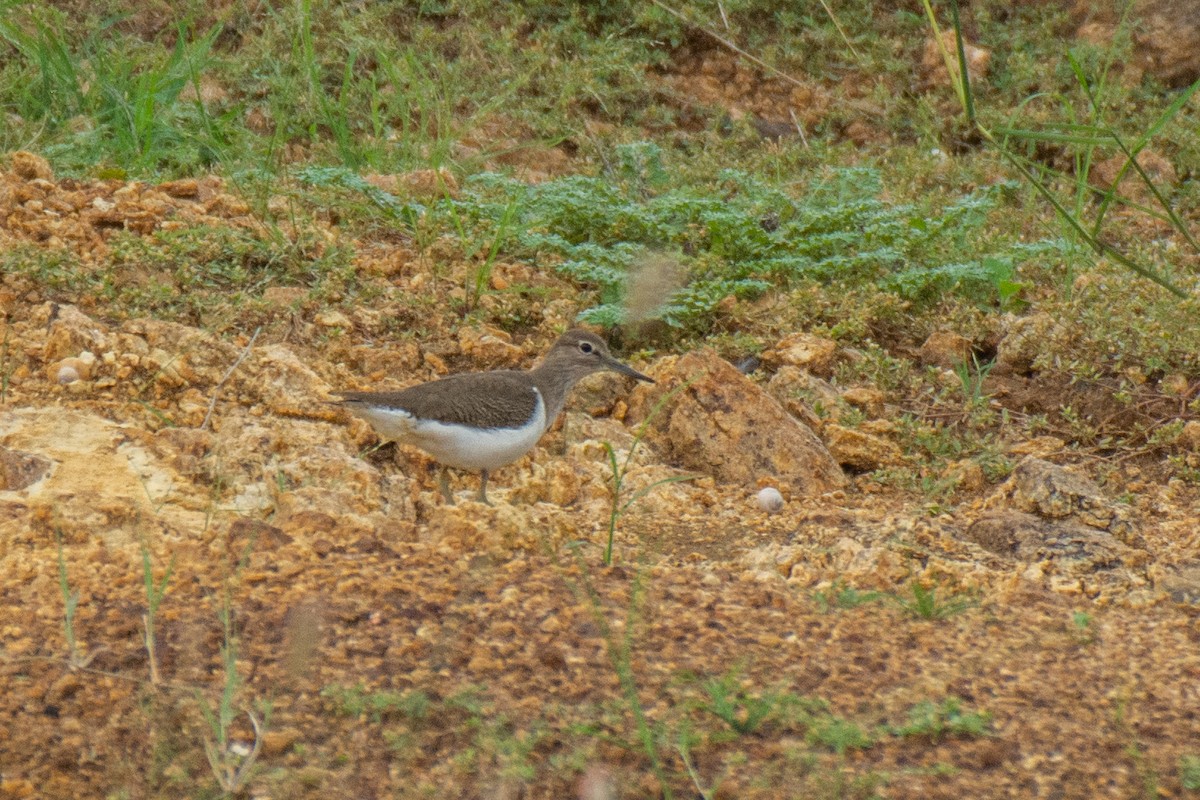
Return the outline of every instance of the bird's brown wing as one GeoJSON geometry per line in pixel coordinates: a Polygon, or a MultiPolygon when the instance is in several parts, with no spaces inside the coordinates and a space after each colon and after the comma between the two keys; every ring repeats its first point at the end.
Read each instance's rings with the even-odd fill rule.
{"type": "Polygon", "coordinates": [[[537,395],[527,373],[508,370],[495,371],[460,374],[393,392],[340,392],[341,404],[347,406],[372,406],[404,410],[420,419],[485,428],[519,428],[533,417],[537,409],[537,395]]]}

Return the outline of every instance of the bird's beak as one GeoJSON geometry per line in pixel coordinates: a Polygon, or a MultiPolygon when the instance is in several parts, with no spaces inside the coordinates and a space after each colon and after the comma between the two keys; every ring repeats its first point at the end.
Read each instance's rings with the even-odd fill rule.
{"type": "Polygon", "coordinates": [[[653,379],[646,375],[638,371],[611,357],[606,357],[605,362],[606,366],[611,370],[647,383],[656,383],[653,379]]]}

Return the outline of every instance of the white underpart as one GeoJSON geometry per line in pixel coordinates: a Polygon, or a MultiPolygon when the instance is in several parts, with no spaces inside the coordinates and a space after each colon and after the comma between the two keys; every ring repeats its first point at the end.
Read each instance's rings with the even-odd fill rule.
{"type": "Polygon", "coordinates": [[[469,470],[496,470],[516,460],[533,448],[546,429],[546,408],[539,391],[533,388],[538,397],[534,413],[523,427],[482,429],[414,418],[409,412],[399,409],[352,407],[353,412],[368,422],[383,437],[420,448],[441,463],[454,468],[469,470]]]}

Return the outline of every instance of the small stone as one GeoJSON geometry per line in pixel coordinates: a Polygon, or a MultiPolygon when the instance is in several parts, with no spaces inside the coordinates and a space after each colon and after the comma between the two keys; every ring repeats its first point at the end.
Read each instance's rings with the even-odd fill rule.
{"type": "Polygon", "coordinates": [[[926,365],[953,369],[970,360],[972,352],[971,341],[956,333],[945,331],[936,331],[928,337],[920,349],[919,356],[922,363],[926,365]]]}
{"type": "Polygon", "coordinates": [[[1163,377],[1159,384],[1162,392],[1168,395],[1178,397],[1182,397],[1188,394],[1191,389],[1191,384],[1186,375],[1178,373],[1173,373],[1163,377]]]}
{"type": "Polygon", "coordinates": [[[884,412],[885,394],[881,391],[871,387],[852,387],[842,392],[842,398],[850,405],[860,409],[869,417],[874,418],[882,416],[884,412]]]}
{"type": "Polygon", "coordinates": [[[821,375],[828,375],[832,368],[837,351],[837,343],[831,339],[806,333],[796,333],[786,337],[761,354],[763,363],[769,367],[776,368],[786,365],[804,368],[813,373],[821,375]]]}
{"type": "Polygon", "coordinates": [[[352,323],[348,317],[340,311],[325,311],[316,315],[315,321],[319,326],[327,328],[353,328],[352,323]]]}
{"type": "Polygon", "coordinates": [[[298,730],[291,728],[283,728],[278,730],[269,730],[263,735],[262,746],[263,753],[268,756],[274,756],[282,754],[291,748],[298,741],[302,738],[298,730]]]}
{"type": "Polygon", "coordinates": [[[1185,424],[1179,439],[1180,443],[1189,449],[1195,451],[1200,451],[1200,421],[1192,420],[1185,424]]]}
{"type": "Polygon", "coordinates": [[[976,461],[969,459],[965,459],[948,463],[941,476],[951,481],[961,490],[971,492],[978,491],[986,487],[986,479],[982,468],[976,461]]]}
{"type": "Polygon", "coordinates": [[[524,358],[524,351],[519,347],[511,343],[511,336],[500,329],[489,327],[476,328],[472,327],[465,327],[459,331],[459,348],[463,354],[472,358],[474,362],[482,368],[514,367],[524,358]]]}
{"type": "Polygon", "coordinates": [[[182,179],[163,183],[158,186],[159,190],[168,196],[181,199],[198,197],[199,191],[199,185],[196,179],[182,179]]]}
{"type": "Polygon", "coordinates": [[[78,357],[71,357],[60,360],[48,366],[46,371],[49,379],[53,382],[63,385],[89,379],[96,359],[92,353],[86,351],[78,357]]]}
{"type": "Polygon", "coordinates": [[[757,493],[756,498],[759,508],[769,514],[775,514],[781,512],[784,506],[784,500],[779,490],[773,487],[767,487],[762,489],[757,493]]]}
{"type": "Polygon", "coordinates": [[[893,466],[903,462],[903,454],[897,444],[876,434],[861,429],[849,428],[834,424],[827,424],[823,430],[823,435],[829,450],[836,461],[843,466],[859,472],[870,472],[886,466],[893,466]]]}
{"type": "Polygon", "coordinates": [[[82,376],[76,368],[70,365],[62,365],[57,367],[55,374],[55,382],[63,385],[72,383],[80,380],[82,376]]]}
{"type": "Polygon", "coordinates": [[[13,172],[19,177],[26,180],[42,179],[53,180],[53,173],[48,161],[42,157],[26,151],[15,151],[9,157],[10,164],[13,172]]]}

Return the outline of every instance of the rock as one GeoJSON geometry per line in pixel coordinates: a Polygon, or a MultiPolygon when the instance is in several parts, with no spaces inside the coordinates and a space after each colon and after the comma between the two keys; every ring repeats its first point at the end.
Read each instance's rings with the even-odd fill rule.
{"type": "Polygon", "coordinates": [[[53,363],[46,368],[47,378],[53,383],[66,384],[81,380],[86,381],[91,377],[93,367],[96,362],[95,356],[89,351],[85,351],[78,357],[69,357],[53,363]]]}
{"type": "MultiPolygon", "coordinates": [[[[942,33],[940,43],[934,36],[927,39],[921,58],[921,68],[925,84],[930,87],[950,85],[950,72],[947,71],[946,56],[948,54],[953,65],[952,71],[956,81],[960,70],[958,57],[957,38],[954,30],[947,30],[942,33]]],[[[991,51],[968,43],[964,36],[963,47],[969,79],[974,83],[986,78],[990,67],[991,51]]]]}
{"type": "Polygon", "coordinates": [[[883,416],[886,396],[883,392],[872,387],[852,387],[842,392],[841,396],[848,404],[860,409],[871,419],[883,416]]]}
{"type": "Polygon", "coordinates": [[[0,491],[20,491],[42,480],[49,472],[53,463],[44,457],[0,446],[0,491]]]}
{"type": "Polygon", "coordinates": [[[780,512],[784,507],[784,500],[779,490],[773,487],[767,487],[760,490],[756,496],[756,501],[759,508],[769,514],[774,514],[780,512]]]}
{"type": "Polygon", "coordinates": [[[28,181],[37,179],[49,181],[53,181],[53,173],[48,161],[42,157],[26,151],[17,151],[10,154],[9,159],[11,169],[17,176],[28,181]]]}
{"type": "Polygon", "coordinates": [[[1179,442],[1188,449],[1194,451],[1200,451],[1200,421],[1194,420],[1190,420],[1184,425],[1179,438],[1179,442]]]}
{"type": "Polygon", "coordinates": [[[893,466],[903,462],[903,454],[898,445],[890,440],[862,429],[850,428],[835,424],[826,424],[821,432],[831,454],[838,464],[857,472],[869,472],[888,466],[893,466]]]}
{"type": "Polygon", "coordinates": [[[292,416],[300,414],[302,410],[319,404],[328,391],[328,386],[310,367],[287,346],[280,344],[274,344],[263,347],[256,347],[235,372],[236,384],[242,391],[257,397],[275,413],[292,416]]]}
{"type": "MultiPolygon", "coordinates": [[[[1088,175],[1088,184],[1101,191],[1106,192],[1115,186],[1123,197],[1143,203],[1152,202],[1152,195],[1145,182],[1132,166],[1126,167],[1130,160],[1122,153],[1094,164],[1088,175]]],[[[1168,190],[1178,182],[1177,172],[1171,162],[1157,152],[1147,149],[1138,153],[1136,162],[1161,191],[1168,190]]]]}
{"type": "Polygon", "coordinates": [[[1029,375],[1034,369],[1037,357],[1046,349],[1055,349],[1057,340],[1065,336],[1066,332],[1062,325],[1050,315],[1045,313],[1039,313],[1027,317],[1013,318],[998,346],[995,371],[999,374],[1029,375]]]}
{"type": "Polygon", "coordinates": [[[942,477],[953,482],[958,489],[970,492],[979,491],[985,487],[986,481],[982,467],[975,461],[969,458],[949,463],[943,471],[942,477]]]}
{"type": "Polygon", "coordinates": [[[934,331],[920,347],[919,357],[922,364],[941,367],[948,369],[954,369],[965,363],[970,362],[973,350],[971,341],[959,334],[947,331],[934,331]]]}
{"type": "Polygon", "coordinates": [[[159,184],[158,190],[171,197],[182,199],[193,199],[198,197],[200,189],[197,179],[182,179],[159,184]]]}
{"type": "Polygon", "coordinates": [[[1173,601],[1193,605],[1200,604],[1200,562],[1190,561],[1182,564],[1163,566],[1156,565],[1151,571],[1154,581],[1155,588],[1167,593],[1173,601]]]}
{"type": "Polygon", "coordinates": [[[353,329],[353,324],[349,318],[343,312],[336,310],[322,311],[315,316],[314,321],[318,326],[326,328],[334,328],[353,329]]]}
{"type": "Polygon", "coordinates": [[[35,310],[34,315],[35,322],[45,318],[49,327],[49,332],[42,350],[42,357],[45,361],[52,362],[78,355],[85,351],[95,354],[106,352],[109,348],[111,335],[107,326],[97,322],[81,312],[74,306],[47,303],[35,310]]]}
{"type": "Polygon", "coordinates": [[[1192,389],[1191,382],[1186,374],[1178,373],[1169,373],[1161,378],[1158,384],[1160,391],[1169,396],[1178,397],[1183,397],[1189,395],[1192,389]]]}
{"type": "Polygon", "coordinates": [[[1086,526],[1111,533],[1130,546],[1143,548],[1144,544],[1134,531],[1129,509],[1109,501],[1090,480],[1049,462],[1032,457],[1026,457],[1015,468],[1012,474],[985,503],[986,508],[1005,506],[1053,520],[1072,519],[1086,526]]]}
{"type": "Polygon", "coordinates": [[[14,496],[0,500],[0,540],[9,543],[30,541],[32,537],[51,537],[58,531],[67,542],[101,540],[110,545],[129,544],[141,533],[152,529],[156,534],[204,531],[211,506],[210,487],[197,485],[179,475],[167,460],[129,435],[131,430],[94,415],[51,406],[16,410],[0,415],[0,439],[8,451],[18,453],[15,469],[6,470],[14,496]]]}
{"type": "Polygon", "coordinates": [[[988,512],[964,531],[964,537],[995,553],[1027,562],[1053,562],[1055,570],[1069,574],[1079,574],[1138,564],[1146,555],[1127,547],[1110,534],[1071,520],[1047,520],[1030,513],[1009,509],[999,509],[988,512]]]}
{"type": "Polygon", "coordinates": [[[841,416],[843,400],[837,389],[826,381],[794,366],[782,366],[768,382],[766,389],[792,416],[814,431],[820,431],[825,417],[836,421],[841,416]]]}
{"type": "Polygon", "coordinates": [[[423,541],[436,542],[462,552],[484,552],[507,558],[516,551],[537,552],[556,551],[564,544],[577,538],[576,512],[540,503],[535,505],[512,505],[497,503],[491,507],[461,497],[454,506],[439,504],[432,509],[428,524],[420,528],[419,535],[423,541]]]}
{"type": "Polygon", "coordinates": [[[707,349],[660,361],[650,373],[659,383],[638,387],[630,398],[628,420],[632,425],[648,419],[646,440],[679,466],[713,476],[719,481],[753,486],[762,478],[774,477],[798,494],[818,494],[842,487],[846,478],[815,434],[789,416],[778,402],[716,353],[707,349]],[[668,393],[673,393],[651,418],[651,411],[668,393]]]}
{"type": "Polygon", "coordinates": [[[763,363],[774,370],[786,365],[803,368],[815,374],[827,376],[831,373],[838,347],[836,342],[830,339],[801,332],[790,335],[763,352],[761,356],[763,363]]]}
{"type": "Polygon", "coordinates": [[[1032,456],[1039,458],[1044,458],[1063,453],[1066,448],[1066,442],[1057,437],[1047,435],[1038,437],[1022,442],[1018,442],[1007,450],[1010,455],[1032,456]]]}
{"type": "Polygon", "coordinates": [[[283,728],[265,731],[262,738],[262,753],[268,757],[281,755],[291,748],[302,739],[302,734],[294,728],[283,728]]]}
{"type": "Polygon", "coordinates": [[[460,330],[458,339],[461,352],[472,359],[478,369],[508,368],[517,366],[525,356],[523,349],[511,343],[511,335],[494,327],[479,327],[465,326],[460,330]]]}

